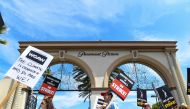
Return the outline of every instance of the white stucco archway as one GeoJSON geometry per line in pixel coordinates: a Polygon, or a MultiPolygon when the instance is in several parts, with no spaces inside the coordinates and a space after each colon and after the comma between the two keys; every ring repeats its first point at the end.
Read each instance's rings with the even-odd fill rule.
{"type": "MultiPolygon", "coordinates": [[[[100,95],[100,92],[105,90],[108,86],[108,82],[109,76],[113,69],[122,64],[135,61],[136,62],[144,64],[150,67],[156,71],[161,77],[169,87],[174,88],[172,91],[173,96],[177,99],[178,104],[185,103],[190,105],[189,98],[186,94],[186,84],[183,77],[179,64],[176,58],[176,41],[50,41],[46,42],[19,42],[20,46],[19,52],[23,52],[26,47],[30,45],[49,53],[55,57],[51,64],[52,65],[63,62],[69,62],[77,65],[83,69],[87,73],[90,78],[91,82],[92,93],[91,100],[91,105],[93,108],[93,101],[96,96],[100,95]]],[[[22,88],[27,87],[21,84],[20,85],[15,93],[6,106],[7,107],[13,106],[18,107],[14,109],[24,109],[24,105],[20,105],[26,101],[27,92],[23,91],[22,88]]],[[[7,81],[11,79],[6,79],[0,83],[0,89],[2,84],[6,84],[11,87],[12,82],[7,81]]],[[[7,92],[6,90],[4,95],[0,95],[0,101],[7,92]]]]}

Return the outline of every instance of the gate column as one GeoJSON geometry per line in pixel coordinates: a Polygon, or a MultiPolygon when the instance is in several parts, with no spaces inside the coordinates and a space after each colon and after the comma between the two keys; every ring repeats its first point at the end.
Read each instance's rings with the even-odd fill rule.
{"type": "Polygon", "coordinates": [[[174,98],[177,99],[179,99],[179,103],[177,104],[181,103],[179,104],[184,103],[185,103],[185,101],[182,90],[181,89],[180,84],[178,80],[177,75],[176,73],[174,63],[173,65],[172,60],[169,52],[168,51],[164,52],[166,53],[166,56],[169,64],[170,70],[174,80],[173,81],[176,85],[177,88],[178,98],[174,98]]]}

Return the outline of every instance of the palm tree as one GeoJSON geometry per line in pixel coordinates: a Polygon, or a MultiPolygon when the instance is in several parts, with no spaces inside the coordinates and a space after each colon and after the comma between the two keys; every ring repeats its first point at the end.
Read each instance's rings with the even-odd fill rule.
{"type": "MultiPolygon", "coordinates": [[[[0,14],[0,34],[2,34],[6,31],[6,27],[2,18],[1,13],[0,14]]],[[[7,43],[7,41],[5,40],[0,39],[0,44],[6,45],[7,43]]]]}
{"type": "MultiPolygon", "coordinates": [[[[85,102],[86,100],[91,94],[89,90],[90,90],[91,86],[90,78],[88,76],[80,67],[76,66],[74,66],[73,71],[73,76],[74,74],[73,78],[78,82],[79,82],[78,89],[81,90],[82,90],[80,94],[79,93],[79,97],[85,98],[84,101],[85,102]]],[[[124,71],[119,68],[117,68],[111,73],[110,77],[116,78],[115,77],[120,73],[124,71]]],[[[110,80],[109,78],[109,85],[112,81],[111,78],[110,80]]]]}
{"type": "Polygon", "coordinates": [[[162,108],[162,103],[160,102],[158,102],[152,105],[152,109],[160,109],[161,106],[162,108]]]}
{"type": "Polygon", "coordinates": [[[90,78],[88,76],[81,68],[77,66],[73,66],[73,78],[79,83],[78,88],[78,90],[81,90],[81,94],[80,92],[79,97],[85,98],[84,101],[85,103],[86,100],[91,94],[89,90],[90,90],[91,86],[90,78]]]}
{"type": "MultiPolygon", "coordinates": [[[[5,25],[1,25],[0,23],[0,34],[4,34],[2,33],[6,32],[7,29],[5,25]]],[[[1,20],[0,22],[1,24],[1,20]]]]}
{"type": "Polygon", "coordinates": [[[52,73],[50,67],[48,67],[45,71],[42,76],[45,78],[47,75],[52,75],[52,73]]]}
{"type": "Polygon", "coordinates": [[[0,39],[0,44],[6,45],[7,43],[7,41],[5,40],[0,39]]]}

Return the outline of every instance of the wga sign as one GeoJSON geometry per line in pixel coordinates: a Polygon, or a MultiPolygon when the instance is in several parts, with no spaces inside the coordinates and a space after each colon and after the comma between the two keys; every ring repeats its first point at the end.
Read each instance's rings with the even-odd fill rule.
{"type": "Polygon", "coordinates": [[[32,50],[27,54],[26,58],[27,57],[29,59],[42,65],[44,64],[47,58],[47,57],[40,54],[32,50]]]}

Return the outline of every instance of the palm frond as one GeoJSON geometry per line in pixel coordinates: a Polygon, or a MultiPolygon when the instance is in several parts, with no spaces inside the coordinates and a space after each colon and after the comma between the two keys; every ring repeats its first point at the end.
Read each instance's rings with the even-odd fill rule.
{"type": "Polygon", "coordinates": [[[6,40],[4,40],[0,39],[0,44],[7,45],[8,44],[6,40]]]}

